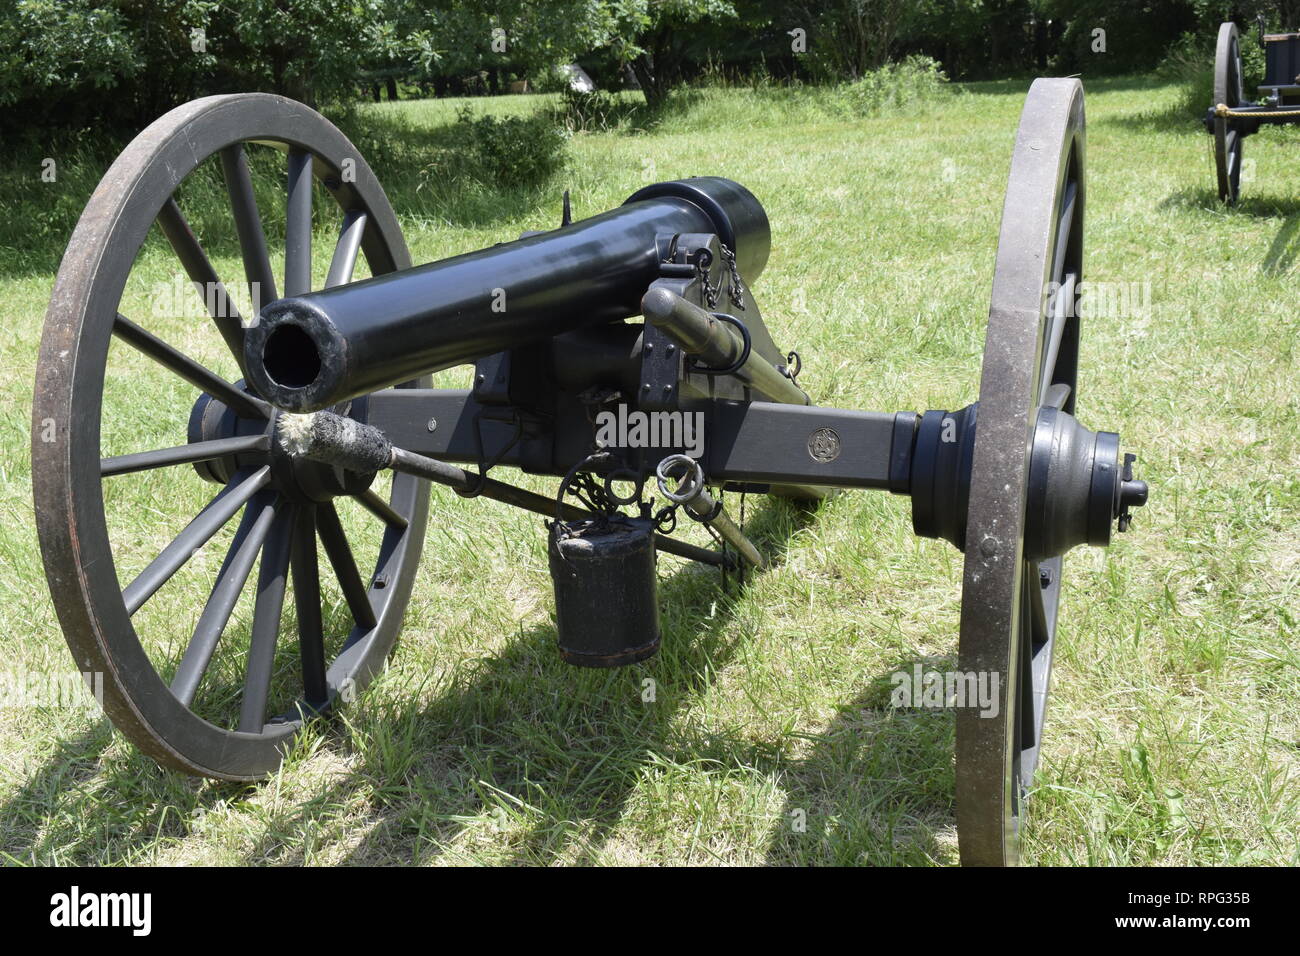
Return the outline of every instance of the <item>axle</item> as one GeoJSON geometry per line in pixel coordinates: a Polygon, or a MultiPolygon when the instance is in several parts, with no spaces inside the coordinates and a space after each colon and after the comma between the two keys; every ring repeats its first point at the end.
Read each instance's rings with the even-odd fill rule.
{"type": "MultiPolygon", "coordinates": [[[[349,473],[370,475],[387,468],[445,485],[468,497],[481,496],[550,517],[557,512],[565,520],[579,520],[593,517],[590,513],[569,504],[556,502],[534,492],[482,475],[476,475],[454,466],[395,446],[377,428],[328,412],[307,415],[285,414],[278,418],[277,439],[291,456],[335,466],[349,473]]],[[[717,553],[656,533],[654,540],[655,549],[704,563],[722,566],[727,562],[717,553]]]]}
{"type": "MultiPolygon", "coordinates": [[[[1121,455],[1117,433],[1090,431],[1069,414],[1051,405],[1040,408],[1030,448],[1024,558],[1036,561],[1061,555],[1079,545],[1106,546],[1116,523],[1123,532],[1131,521],[1131,510],[1147,503],[1147,485],[1132,475],[1133,455],[1121,455]]],[[[978,403],[959,410],[877,416],[892,423],[887,436],[863,452],[888,464],[891,479],[871,485],[825,479],[825,484],[886,489],[911,496],[914,533],[945,540],[964,551],[971,462],[977,431],[978,403]]],[[[331,464],[347,474],[369,475],[386,468],[423,477],[474,495],[479,494],[527,510],[568,519],[592,517],[566,504],[557,512],[554,500],[396,445],[380,428],[328,412],[306,415],[280,414],[277,440],[290,455],[331,464]]],[[[750,563],[761,568],[763,559],[706,493],[706,484],[721,480],[684,455],[670,455],[657,462],[660,491],[707,523],[720,522],[715,528],[750,563]],[[670,477],[683,480],[676,491],[666,486],[670,477]]],[[[707,563],[719,563],[716,554],[655,534],[655,548],[707,563]]],[[[851,438],[844,416],[865,414],[758,402],[754,407],[802,412],[833,422],[851,438]]],[[[750,483],[763,477],[731,470],[726,479],[733,483],[750,483]]]]}
{"type": "Polygon", "coordinates": [[[755,197],[742,186],[722,178],[704,177],[653,185],[637,192],[617,209],[550,231],[392,274],[273,302],[264,308],[245,338],[245,361],[250,384],[276,406],[295,411],[315,410],[423,375],[585,327],[601,325],[637,315],[647,287],[657,279],[677,235],[714,234],[735,254],[737,267],[750,283],[761,273],[770,249],[768,217],[755,197]]]}

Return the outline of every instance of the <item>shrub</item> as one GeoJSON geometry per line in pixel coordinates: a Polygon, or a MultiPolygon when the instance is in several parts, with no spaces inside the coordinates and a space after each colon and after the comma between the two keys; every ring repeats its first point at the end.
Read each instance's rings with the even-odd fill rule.
{"type": "Polygon", "coordinates": [[[567,135],[548,115],[541,113],[526,117],[475,117],[471,107],[467,104],[459,111],[456,123],[460,150],[465,154],[475,178],[486,179],[503,186],[526,187],[541,184],[565,164],[566,157],[567,135]]]}
{"type": "MultiPolygon", "coordinates": [[[[1161,78],[1183,84],[1184,90],[1179,106],[1179,110],[1199,119],[1213,103],[1213,76],[1217,30],[1213,36],[1185,33],[1171,47],[1158,66],[1157,75],[1161,78]]],[[[1239,46],[1242,59],[1244,96],[1248,99],[1255,99],[1257,84],[1262,81],[1265,72],[1264,51],[1255,40],[1253,31],[1247,31],[1240,36],[1239,46]]]]}
{"type": "Polygon", "coordinates": [[[566,86],[561,93],[558,119],[568,130],[589,132],[606,131],[617,127],[627,116],[629,111],[616,94],[600,90],[584,92],[566,86]]]}
{"type": "Polygon", "coordinates": [[[842,102],[851,113],[858,115],[870,115],[944,95],[948,92],[947,78],[937,60],[924,56],[910,56],[901,61],[888,63],[841,88],[842,102]]]}

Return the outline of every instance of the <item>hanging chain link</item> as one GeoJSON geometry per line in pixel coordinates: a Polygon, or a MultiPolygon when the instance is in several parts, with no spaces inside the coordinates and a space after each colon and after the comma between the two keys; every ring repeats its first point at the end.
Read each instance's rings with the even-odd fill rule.
{"type": "Polygon", "coordinates": [[[745,311],[744,296],[744,289],[738,269],[735,253],[727,247],[724,243],[720,243],[721,255],[729,270],[730,280],[729,294],[734,307],[741,311],[745,311]]]}
{"type": "Polygon", "coordinates": [[[718,297],[722,283],[721,277],[717,283],[711,285],[709,280],[712,261],[711,255],[704,249],[696,258],[695,265],[696,274],[701,287],[706,306],[710,311],[717,308],[718,297]]]}
{"type": "MultiPolygon", "coordinates": [[[[707,250],[701,250],[695,261],[695,271],[701,286],[703,298],[707,308],[712,311],[717,308],[724,277],[720,276],[715,284],[709,282],[712,258],[707,250]]],[[[724,243],[719,242],[720,253],[727,270],[728,290],[733,307],[740,311],[745,311],[744,286],[739,273],[735,253],[724,243]]]]}

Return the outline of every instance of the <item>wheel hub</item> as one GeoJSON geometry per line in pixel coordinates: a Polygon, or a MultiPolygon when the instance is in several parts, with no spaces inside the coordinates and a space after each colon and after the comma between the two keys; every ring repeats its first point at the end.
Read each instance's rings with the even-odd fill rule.
{"type": "MultiPolygon", "coordinates": [[[[1067,412],[1044,406],[1038,412],[1031,446],[1027,493],[1024,556],[1028,561],[1058,557],[1079,544],[1109,545],[1113,525],[1126,532],[1131,522],[1131,509],[1147,503],[1147,484],[1132,477],[1133,454],[1121,456],[1118,433],[1090,431],[1067,412]]],[[[923,415],[914,447],[911,487],[914,531],[919,535],[944,539],[965,551],[971,473],[979,402],[954,412],[930,411],[923,415]]]]}
{"type": "MultiPolygon", "coordinates": [[[[279,411],[268,420],[241,417],[222,402],[205,393],[194,404],[189,421],[188,442],[193,443],[218,439],[263,434],[271,436],[271,487],[292,500],[303,502],[321,502],[366,491],[374,481],[375,473],[364,474],[290,455],[283,446],[278,427],[279,411]]],[[[240,455],[229,456],[195,463],[193,467],[207,481],[224,485],[243,467],[254,466],[255,462],[240,455]]],[[[366,401],[363,396],[332,408],[337,414],[364,420],[366,401]]]]}

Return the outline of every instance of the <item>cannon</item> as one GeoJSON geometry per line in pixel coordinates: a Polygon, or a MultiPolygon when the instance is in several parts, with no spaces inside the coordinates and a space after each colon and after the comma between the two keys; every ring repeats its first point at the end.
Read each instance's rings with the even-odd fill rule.
{"type": "Polygon", "coordinates": [[[1217,38],[1213,78],[1213,101],[1202,122],[1206,131],[1213,136],[1218,195],[1220,201],[1233,205],[1239,199],[1243,140],[1259,131],[1263,125],[1290,125],[1300,122],[1300,33],[1265,34],[1261,26],[1258,37],[1265,51],[1265,78],[1258,88],[1259,102],[1245,100],[1239,33],[1234,22],[1221,23],[1217,38]]]}
{"type": "Polygon", "coordinates": [[[964,554],[958,661],[962,674],[991,676],[1006,693],[996,714],[957,707],[955,803],[963,863],[1015,863],[1025,799],[1041,749],[1066,551],[1081,544],[1104,546],[1148,495],[1114,433],[1087,429],[1077,417],[1085,178],[1084,103],[1077,79],[1038,79],[1028,93],[1016,139],[998,244],[978,401],[964,408],[883,412],[817,406],[798,381],[803,358],[776,345],[752,290],[767,265],[772,227],[756,196],[727,178],[701,177],[649,185],[602,214],[561,224],[461,256],[414,266],[387,198],[370,167],[338,129],[305,105],[267,94],[211,96],[174,109],[143,132],[112,165],[77,225],[56,279],[41,346],[34,404],[33,486],[46,573],[59,620],[80,670],[102,674],[104,708],[119,730],[163,766],[207,777],[248,782],[274,772],[305,723],[338,711],[383,665],[402,626],[429,517],[429,485],[538,513],[554,582],[558,654],[575,666],[614,667],[644,661],[661,647],[655,583],[660,554],[756,574],[769,561],[725,504],[726,492],[816,501],[838,489],[872,489],[910,498],[914,532],[949,542],[964,554]],[[155,222],[210,308],[179,345],[123,311],[145,239],[155,222]],[[160,517],[173,484],[210,482],[210,500],[144,562],[125,561],[112,526],[115,484],[131,474],[176,476],[156,485],[160,517]],[[177,199],[204,170],[224,186],[251,307],[241,314],[177,199]],[[152,399],[147,435],[171,424],[184,439],[165,447],[104,453],[107,432],[121,430],[103,396],[144,361],[175,375],[175,389],[152,399]],[[210,594],[189,630],[149,605],[205,546],[222,556],[206,573],[210,594]],[[251,167],[271,157],[283,163],[283,272],[275,270],[251,167]],[[328,196],[339,224],[323,280],[313,283],[313,195],[328,196]],[[702,524],[718,547],[704,547],[673,536],[679,522],[702,524]],[[472,368],[467,388],[433,388],[433,372],[472,368]],[[530,490],[510,473],[557,481],[555,495],[530,490]]]}

